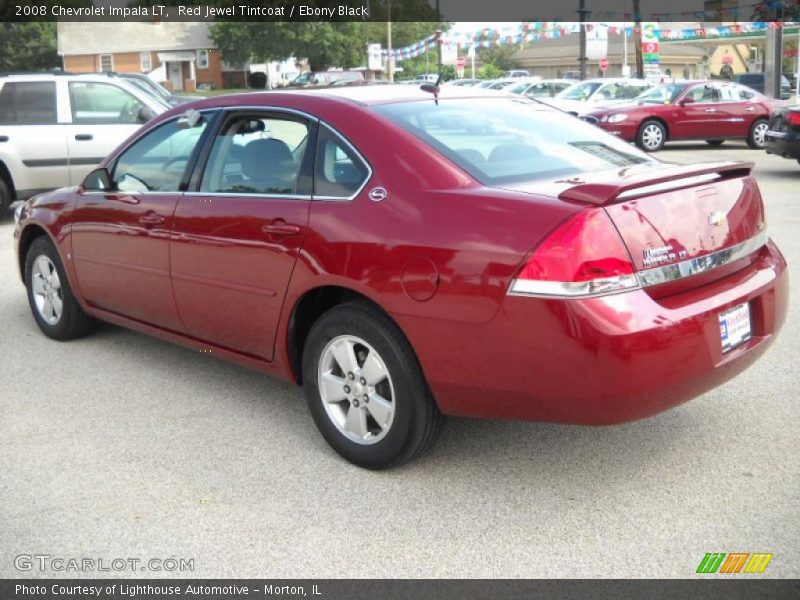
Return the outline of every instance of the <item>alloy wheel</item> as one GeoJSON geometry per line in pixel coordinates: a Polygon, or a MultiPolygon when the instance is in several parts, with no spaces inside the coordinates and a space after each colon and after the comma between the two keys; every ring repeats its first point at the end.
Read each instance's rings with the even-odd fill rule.
{"type": "Polygon", "coordinates": [[[48,325],[55,325],[60,321],[63,311],[63,294],[60,279],[54,263],[45,255],[39,255],[33,263],[31,284],[35,305],[39,314],[48,325]]]}
{"type": "Polygon", "coordinates": [[[766,133],[769,127],[767,123],[762,121],[756,124],[753,130],[753,140],[758,147],[764,147],[766,140],[766,133]]]}
{"type": "Polygon", "coordinates": [[[393,383],[385,362],[374,348],[361,338],[349,334],[333,338],[325,347],[320,357],[318,369],[318,386],[320,397],[328,417],[340,433],[355,443],[366,445],[377,443],[387,435],[392,425],[395,413],[395,397],[393,383]]]}
{"type": "Polygon", "coordinates": [[[652,122],[644,127],[642,134],[642,144],[649,150],[655,150],[660,147],[663,141],[663,133],[661,128],[652,122]]]}

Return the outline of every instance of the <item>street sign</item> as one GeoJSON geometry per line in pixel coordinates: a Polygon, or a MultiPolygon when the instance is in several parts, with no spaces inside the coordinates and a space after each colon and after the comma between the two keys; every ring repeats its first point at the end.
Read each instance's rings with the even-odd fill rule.
{"type": "Polygon", "coordinates": [[[601,58],[599,61],[599,67],[602,72],[604,72],[608,69],[609,65],[609,62],[607,58],[601,58]]]}
{"type": "Polygon", "coordinates": [[[457,57],[456,65],[458,69],[463,69],[466,65],[466,57],[462,56],[458,56],[460,57],[457,57]]]}

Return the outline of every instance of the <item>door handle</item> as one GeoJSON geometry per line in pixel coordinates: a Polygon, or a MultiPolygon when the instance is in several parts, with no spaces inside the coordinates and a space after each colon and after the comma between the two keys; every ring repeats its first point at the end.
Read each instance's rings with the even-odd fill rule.
{"type": "Polygon", "coordinates": [[[299,234],[301,230],[299,226],[287,223],[281,220],[277,220],[270,224],[266,225],[262,227],[262,231],[267,234],[273,236],[294,236],[299,234]]]}
{"type": "Polygon", "coordinates": [[[748,107],[744,109],[746,110],[744,111],[749,112],[753,112],[755,109],[752,107],[748,107]]]}
{"type": "Polygon", "coordinates": [[[705,109],[705,112],[708,113],[712,113],[716,112],[716,109],[712,108],[705,109]]]}
{"type": "Polygon", "coordinates": [[[76,134],[75,136],[75,140],[78,141],[89,141],[93,139],[93,135],[89,134],[76,134]]]}
{"type": "Polygon", "coordinates": [[[139,220],[140,223],[146,226],[150,226],[161,225],[167,222],[165,218],[151,211],[140,217],[139,220]]]}

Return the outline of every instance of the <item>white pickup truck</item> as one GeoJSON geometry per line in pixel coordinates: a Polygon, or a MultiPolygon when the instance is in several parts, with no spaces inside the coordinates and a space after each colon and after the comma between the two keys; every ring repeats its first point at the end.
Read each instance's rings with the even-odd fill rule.
{"type": "Polygon", "coordinates": [[[42,74],[17,74],[0,76],[0,220],[14,200],[23,200],[37,193],[78,183],[115,148],[145,122],[170,108],[166,103],[118,77],[96,74],[85,75],[60,73],[42,74]]]}

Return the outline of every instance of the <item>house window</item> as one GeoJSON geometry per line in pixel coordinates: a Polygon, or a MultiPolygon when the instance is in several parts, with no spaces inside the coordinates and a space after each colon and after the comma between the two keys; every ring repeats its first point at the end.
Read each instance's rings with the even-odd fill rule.
{"type": "Polygon", "coordinates": [[[113,56],[110,54],[100,54],[100,68],[101,72],[113,72],[113,56]]]}
{"type": "Polygon", "coordinates": [[[151,53],[149,52],[140,52],[140,67],[142,72],[148,72],[152,70],[152,66],[151,53]]]}
{"type": "Polygon", "coordinates": [[[207,69],[209,65],[209,54],[208,50],[197,50],[197,65],[198,69],[207,69]]]}

